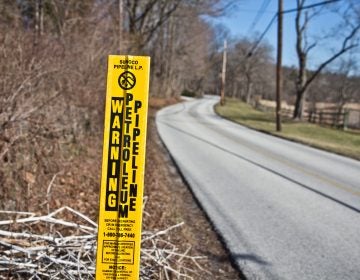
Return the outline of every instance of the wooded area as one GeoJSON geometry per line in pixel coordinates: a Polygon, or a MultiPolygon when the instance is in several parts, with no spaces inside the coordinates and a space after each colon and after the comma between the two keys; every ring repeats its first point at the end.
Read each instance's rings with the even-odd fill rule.
{"type": "Polygon", "coordinates": [[[0,100],[0,183],[7,191],[1,191],[1,209],[31,210],[34,205],[42,204],[32,197],[31,185],[38,184],[44,191],[54,175],[61,171],[61,167],[73,156],[72,145],[83,142],[88,136],[102,131],[107,55],[119,53],[120,48],[123,53],[151,55],[152,59],[151,95],[166,97],[180,95],[182,89],[200,91],[204,84],[204,73],[210,67],[207,60],[212,31],[200,16],[206,14],[218,14],[223,12],[224,8],[218,1],[162,1],[158,0],[138,1],[128,1],[26,0],[20,1],[0,0],[0,53],[1,57],[0,100]]]}

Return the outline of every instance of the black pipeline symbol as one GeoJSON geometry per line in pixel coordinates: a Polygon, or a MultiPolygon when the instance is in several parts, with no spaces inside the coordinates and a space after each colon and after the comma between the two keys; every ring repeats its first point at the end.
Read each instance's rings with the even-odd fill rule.
{"type": "Polygon", "coordinates": [[[128,71],[127,71],[125,72],[124,72],[119,76],[118,81],[119,86],[124,90],[129,90],[133,88],[135,86],[136,82],[136,78],[134,74],[128,71]]]}

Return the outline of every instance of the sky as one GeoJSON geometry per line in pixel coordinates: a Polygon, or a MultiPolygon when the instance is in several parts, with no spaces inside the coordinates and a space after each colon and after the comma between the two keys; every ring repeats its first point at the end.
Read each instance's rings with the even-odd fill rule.
{"type": "MultiPolygon", "coordinates": [[[[238,0],[235,7],[225,16],[217,18],[212,18],[210,21],[214,24],[221,24],[229,29],[231,36],[238,38],[244,37],[252,37],[257,33],[259,36],[266,28],[276,12],[278,7],[278,0],[238,0]],[[263,14],[259,17],[258,12],[264,3],[266,8],[263,14]]],[[[295,47],[295,13],[284,14],[283,23],[284,28],[283,43],[283,65],[290,66],[297,66],[296,52],[295,47]]],[[[329,32],[333,27],[339,23],[339,16],[326,10],[309,24],[309,35],[313,38],[329,32]]],[[[324,41],[321,45],[320,43],[310,54],[309,61],[309,67],[313,68],[327,58],[333,50],[340,47],[340,40],[324,41]]],[[[267,42],[274,47],[273,53],[274,59],[276,54],[277,36],[277,22],[276,19],[274,23],[266,34],[263,41],[267,42]]],[[[295,0],[284,0],[284,10],[292,9],[296,7],[295,0]]],[[[323,0],[308,0],[308,4],[323,2],[323,0]]]]}

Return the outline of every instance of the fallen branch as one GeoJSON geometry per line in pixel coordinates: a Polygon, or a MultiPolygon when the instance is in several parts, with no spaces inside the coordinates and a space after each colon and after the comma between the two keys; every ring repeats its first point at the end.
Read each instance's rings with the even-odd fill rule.
{"type": "MultiPolygon", "coordinates": [[[[33,213],[6,211],[0,211],[1,214],[11,217],[29,216],[24,218],[8,218],[8,220],[0,221],[0,279],[95,279],[96,244],[97,234],[97,224],[88,217],[69,207],[63,207],[45,216],[37,216],[33,213]],[[66,216],[64,212],[71,213],[74,217],[70,222],[59,217],[59,215],[66,216]],[[51,228],[51,232],[46,231],[51,228]]],[[[176,246],[161,238],[177,228],[181,227],[184,223],[180,223],[164,230],[156,232],[144,231],[142,238],[141,261],[141,279],[145,280],[152,279],[193,279],[191,275],[197,274],[194,270],[187,267],[189,263],[202,270],[198,260],[202,258],[189,255],[190,247],[182,254],[176,246]]]]}

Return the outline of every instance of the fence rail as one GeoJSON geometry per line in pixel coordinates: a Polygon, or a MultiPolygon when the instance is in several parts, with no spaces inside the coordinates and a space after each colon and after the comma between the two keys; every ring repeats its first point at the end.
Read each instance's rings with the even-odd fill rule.
{"type": "MultiPolygon", "coordinates": [[[[308,122],[331,126],[343,129],[352,128],[356,129],[360,129],[360,110],[355,110],[349,109],[341,110],[337,107],[328,107],[324,108],[317,108],[309,110],[305,110],[303,114],[303,120],[307,120],[308,122]]],[[[269,112],[274,112],[275,108],[272,106],[266,106],[260,102],[256,104],[256,108],[262,111],[269,112]]],[[[281,111],[281,115],[285,117],[292,118],[294,110],[290,108],[283,108],[281,111]]]]}
{"type": "Polygon", "coordinates": [[[312,111],[308,112],[308,121],[312,123],[316,123],[334,126],[335,127],[340,127],[344,129],[346,129],[348,125],[348,120],[349,112],[340,112],[317,110],[312,111]]]}

